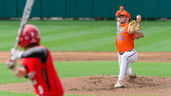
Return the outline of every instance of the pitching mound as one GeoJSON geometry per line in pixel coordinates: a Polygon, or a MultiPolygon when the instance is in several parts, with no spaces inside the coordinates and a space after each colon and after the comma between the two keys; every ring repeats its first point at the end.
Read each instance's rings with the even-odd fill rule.
{"type": "MultiPolygon", "coordinates": [[[[82,77],[70,78],[62,79],[62,81],[64,85],[65,90],[65,94],[78,94],[82,95],[82,94],[86,95],[87,94],[105,95],[122,95],[126,96],[131,95],[141,95],[146,96],[144,95],[151,96],[170,96],[171,92],[171,78],[167,77],[146,77],[148,76],[142,77],[138,77],[134,79],[130,79],[126,78],[125,82],[124,80],[125,86],[124,88],[114,88],[114,85],[117,79],[117,77],[115,76],[85,76],[87,77],[82,77]]],[[[27,83],[8,84],[4,84],[0,85],[0,90],[4,91],[8,91],[22,93],[34,93],[30,82],[25,82],[27,83]]]]}
{"type": "Polygon", "coordinates": [[[115,76],[88,76],[86,77],[81,77],[73,78],[63,79],[63,81],[65,88],[65,92],[68,94],[89,94],[106,95],[112,95],[117,94],[121,95],[132,94],[132,95],[139,94],[143,95],[147,94],[151,96],[153,94],[163,96],[169,96],[171,93],[171,78],[167,77],[138,77],[134,79],[130,79],[126,78],[125,82],[124,80],[125,86],[124,88],[115,88],[114,85],[117,79],[117,77],[115,76]]]}

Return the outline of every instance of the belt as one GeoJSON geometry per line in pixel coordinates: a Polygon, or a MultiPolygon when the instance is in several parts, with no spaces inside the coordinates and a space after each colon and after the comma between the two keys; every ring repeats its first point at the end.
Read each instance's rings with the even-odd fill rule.
{"type": "MultiPolygon", "coordinates": [[[[123,55],[125,52],[122,53],[118,53],[121,55],[123,55]]],[[[127,51],[126,52],[128,52],[133,51],[131,50],[127,51]]]]}

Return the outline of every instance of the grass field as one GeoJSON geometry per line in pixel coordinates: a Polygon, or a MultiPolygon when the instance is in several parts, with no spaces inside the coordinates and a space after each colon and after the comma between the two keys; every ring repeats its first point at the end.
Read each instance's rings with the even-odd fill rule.
{"type": "MultiPolygon", "coordinates": [[[[62,78],[77,77],[82,76],[99,75],[117,75],[118,73],[118,66],[117,62],[109,61],[82,61],[76,62],[77,61],[73,62],[56,62],[55,65],[56,66],[60,76],[62,78]]],[[[171,70],[171,64],[169,63],[159,63],[155,62],[151,63],[147,62],[146,63],[138,62],[132,65],[132,66],[135,72],[140,76],[158,76],[167,77],[171,77],[170,75],[171,73],[170,68],[171,70]]],[[[19,79],[14,76],[13,75],[10,71],[11,70],[7,70],[5,65],[4,64],[0,64],[0,69],[2,73],[6,73],[4,74],[0,74],[1,79],[0,80],[0,84],[7,83],[24,82],[29,80],[23,79],[19,79]]],[[[22,95],[18,93],[6,92],[2,92],[1,90],[0,95],[1,96],[22,96],[24,95],[22,95]],[[10,95],[11,94],[13,95],[10,95]]],[[[31,96],[35,96],[32,94],[25,94],[24,96],[31,96]]],[[[71,95],[67,95],[67,94],[64,96],[73,96],[71,95]]],[[[76,96],[78,95],[73,95],[76,96]]]]}
{"type": "MultiPolygon", "coordinates": [[[[114,40],[116,33],[115,21],[32,21],[29,23],[37,25],[41,32],[42,42],[42,44],[49,47],[52,51],[116,51],[115,47],[114,40]]],[[[142,30],[145,34],[145,38],[144,39],[136,40],[135,44],[138,51],[170,51],[171,45],[171,44],[168,43],[171,42],[171,37],[170,39],[171,34],[170,29],[171,31],[171,21],[143,21],[142,24],[142,30]]],[[[0,41],[2,46],[0,46],[0,50],[3,51],[8,51],[14,45],[16,36],[17,36],[17,30],[19,26],[20,21],[0,21],[0,26],[1,32],[0,41]]]]}
{"type": "MultiPolygon", "coordinates": [[[[118,66],[117,62],[109,61],[75,61],[71,62],[67,61],[68,62],[56,62],[55,65],[57,67],[58,73],[59,73],[61,78],[77,77],[80,76],[99,75],[117,75],[118,73],[118,66]]],[[[158,76],[171,77],[171,70],[170,72],[171,67],[171,63],[166,63],[168,62],[163,63],[153,62],[138,62],[132,65],[131,65],[136,73],[141,76],[145,75],[148,76],[158,76]]],[[[12,83],[28,81],[27,79],[19,79],[14,76],[11,72],[11,71],[6,69],[6,67],[4,64],[0,64],[0,69],[2,73],[6,73],[4,74],[0,74],[0,77],[3,79],[0,79],[0,84],[5,83],[12,83]]]]}
{"type": "MultiPolygon", "coordinates": [[[[42,44],[48,47],[53,51],[116,51],[115,47],[114,40],[116,33],[115,21],[32,21],[29,23],[37,25],[41,32],[42,44]]],[[[171,21],[142,21],[142,30],[145,34],[145,38],[135,41],[137,51],[146,52],[148,51],[169,52],[171,47],[171,37],[170,39],[171,34],[170,29],[171,31],[171,21]]],[[[64,78],[83,76],[96,75],[118,75],[118,65],[116,62],[108,61],[86,61],[76,62],[56,62],[55,65],[61,77],[64,78]]],[[[137,74],[141,76],[158,76],[171,77],[171,64],[169,63],[148,62],[146,63],[142,62],[138,62],[132,65],[132,66],[137,74]]],[[[1,28],[0,43],[1,41],[0,51],[9,51],[14,45],[17,34],[17,30],[19,26],[20,21],[0,21],[0,30],[1,28]]],[[[4,64],[0,64],[0,69],[2,74],[0,74],[0,84],[7,83],[23,82],[28,81],[25,79],[18,79],[12,74],[10,70],[8,70],[4,64]]],[[[4,92],[0,91],[0,96],[36,96],[32,94],[20,93],[4,92]]],[[[66,95],[64,96],[80,96],[78,95],[66,95]]],[[[91,96],[96,96],[94,95],[88,95],[91,96]]]]}

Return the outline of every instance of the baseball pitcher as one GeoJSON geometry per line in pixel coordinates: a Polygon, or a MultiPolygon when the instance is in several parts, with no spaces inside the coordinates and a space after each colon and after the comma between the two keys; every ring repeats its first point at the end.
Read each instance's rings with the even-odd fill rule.
{"type": "MultiPolygon", "coordinates": [[[[120,24],[119,19],[120,21],[119,15],[120,17],[121,12],[127,12],[124,7],[125,6],[121,6],[120,5],[119,10],[117,10],[115,14],[117,23],[117,33],[119,30],[120,24]]],[[[129,19],[131,17],[130,15],[129,19]]]]}
{"type": "MultiPolygon", "coordinates": [[[[119,32],[116,37],[116,45],[118,53],[118,54],[119,70],[120,68],[118,79],[115,85],[116,88],[120,88],[125,86],[124,85],[123,81],[126,75],[127,75],[131,78],[135,78],[136,76],[135,74],[129,66],[129,65],[137,60],[137,53],[134,47],[134,40],[139,38],[143,38],[144,36],[144,35],[140,30],[140,23],[139,21],[138,24],[134,21],[130,23],[129,22],[130,18],[131,18],[128,12],[124,11],[125,12],[121,12],[119,15],[120,20],[119,21],[120,23],[120,27],[118,32],[119,32]]],[[[139,20],[140,21],[141,17],[139,16],[137,20],[139,20]]]]}
{"type": "Polygon", "coordinates": [[[24,26],[23,32],[21,36],[18,40],[19,40],[19,47],[23,48],[24,50],[25,51],[21,51],[17,49],[13,48],[11,51],[11,56],[9,59],[7,64],[9,69],[11,69],[17,77],[25,77],[31,80],[35,91],[38,96],[63,96],[64,93],[62,85],[59,77],[57,73],[53,64],[52,58],[48,48],[44,47],[45,46],[40,46],[40,41],[39,30],[35,26],[27,24],[27,25],[24,26]],[[16,67],[16,63],[18,58],[21,58],[22,61],[21,62],[22,67],[16,67]]]}

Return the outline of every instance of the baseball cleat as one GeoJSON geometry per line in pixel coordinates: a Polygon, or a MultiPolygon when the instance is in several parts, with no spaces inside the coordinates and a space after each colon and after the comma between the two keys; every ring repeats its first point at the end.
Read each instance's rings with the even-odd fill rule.
{"type": "Polygon", "coordinates": [[[117,81],[116,85],[115,83],[115,88],[120,88],[124,87],[124,85],[121,81],[117,81]]]}
{"type": "Polygon", "coordinates": [[[131,78],[136,78],[137,77],[136,74],[132,74],[127,77],[131,78]]]}

